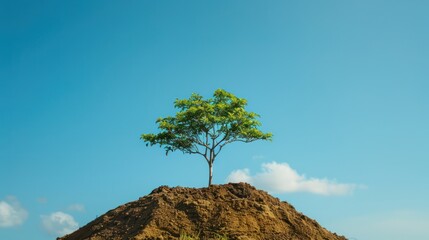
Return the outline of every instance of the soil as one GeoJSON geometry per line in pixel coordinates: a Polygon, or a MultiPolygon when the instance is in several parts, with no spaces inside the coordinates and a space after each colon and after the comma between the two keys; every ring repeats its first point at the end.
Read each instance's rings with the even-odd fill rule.
{"type": "Polygon", "coordinates": [[[232,183],[223,185],[214,185],[209,188],[191,188],[162,186],[154,190],[148,195],[137,200],[123,205],[109,211],[85,226],[70,234],[58,239],[63,240],[120,240],[131,239],[135,240],[146,239],[160,240],[167,239],[179,239],[181,235],[188,235],[199,236],[192,239],[260,240],[264,239],[271,240],[345,240],[346,238],[330,232],[321,226],[314,220],[309,218],[295,210],[293,206],[274,197],[245,183],[232,183]]]}

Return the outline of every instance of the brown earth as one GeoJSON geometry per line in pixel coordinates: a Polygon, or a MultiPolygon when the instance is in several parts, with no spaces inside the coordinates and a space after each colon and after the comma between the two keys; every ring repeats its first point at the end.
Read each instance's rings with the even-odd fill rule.
{"type": "Polygon", "coordinates": [[[187,188],[179,187],[171,188],[162,186],[154,190],[148,195],[137,200],[123,205],[106,213],[73,233],[58,239],[63,240],[118,240],[133,239],[137,240],[144,239],[179,239],[180,235],[198,235],[200,239],[219,239],[240,240],[251,239],[284,240],[289,239],[298,240],[345,240],[346,238],[330,232],[321,226],[315,221],[298,212],[289,204],[271,196],[266,192],[259,190],[248,184],[243,183],[216,185],[207,188],[187,188]]]}

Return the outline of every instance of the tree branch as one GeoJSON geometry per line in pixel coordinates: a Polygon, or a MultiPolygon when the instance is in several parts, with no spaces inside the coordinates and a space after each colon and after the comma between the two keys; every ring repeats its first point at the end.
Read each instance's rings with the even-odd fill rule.
{"type": "Polygon", "coordinates": [[[229,135],[229,132],[227,131],[224,136],[220,141],[215,144],[214,148],[218,147],[220,143],[221,144],[229,135]]]}

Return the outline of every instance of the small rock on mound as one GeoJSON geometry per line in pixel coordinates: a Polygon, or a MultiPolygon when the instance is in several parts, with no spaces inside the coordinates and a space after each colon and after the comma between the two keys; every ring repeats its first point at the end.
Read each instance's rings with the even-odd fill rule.
{"type": "Polygon", "coordinates": [[[298,212],[289,204],[271,196],[265,192],[256,189],[249,184],[241,183],[231,184],[215,185],[208,188],[187,188],[179,187],[171,188],[162,186],[154,190],[148,195],[136,201],[128,203],[108,212],[76,231],[59,239],[64,240],[112,240],[135,239],[178,239],[181,234],[198,235],[200,239],[219,239],[219,235],[231,240],[259,239],[280,240],[292,239],[301,240],[345,240],[346,238],[330,232],[321,226],[315,221],[298,212]]]}

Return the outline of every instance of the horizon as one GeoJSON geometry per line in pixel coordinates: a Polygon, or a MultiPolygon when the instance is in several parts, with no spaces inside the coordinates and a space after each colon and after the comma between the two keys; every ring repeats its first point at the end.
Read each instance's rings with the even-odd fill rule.
{"type": "Polygon", "coordinates": [[[52,239],[81,227],[113,208],[146,195],[159,186],[205,187],[207,183],[207,163],[200,157],[173,152],[166,156],[163,148],[146,146],[139,138],[142,133],[157,133],[156,118],[175,114],[174,101],[198,93],[208,99],[219,87],[249,101],[246,110],[258,113],[262,131],[273,133],[273,142],[233,143],[224,148],[214,164],[213,184],[224,184],[230,181],[245,181],[289,203],[330,231],[351,239],[379,240],[422,239],[429,238],[429,195],[424,187],[429,181],[429,126],[429,83],[428,79],[429,3],[424,1],[371,1],[347,2],[338,0],[326,1],[199,1],[133,1],[129,2],[79,1],[0,1],[1,32],[0,49],[0,239],[17,240],[25,239],[42,240],[52,239]]]}

